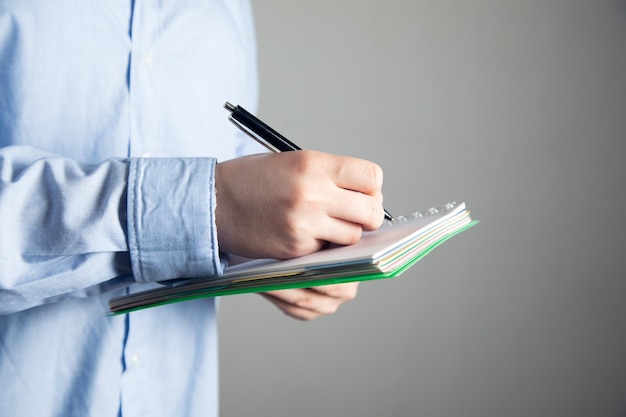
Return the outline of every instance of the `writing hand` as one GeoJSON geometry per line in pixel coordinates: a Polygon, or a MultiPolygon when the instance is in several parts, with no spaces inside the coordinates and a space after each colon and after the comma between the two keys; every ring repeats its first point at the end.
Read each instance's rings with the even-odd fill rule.
{"type": "Polygon", "coordinates": [[[274,154],[255,155],[222,162],[216,168],[216,184],[217,200],[216,217],[218,240],[222,251],[252,258],[272,258],[281,259],[297,257],[319,250],[329,242],[343,245],[357,243],[363,230],[374,230],[381,225],[384,217],[382,205],[382,171],[378,165],[361,159],[339,156],[313,151],[296,151],[274,154]]]}

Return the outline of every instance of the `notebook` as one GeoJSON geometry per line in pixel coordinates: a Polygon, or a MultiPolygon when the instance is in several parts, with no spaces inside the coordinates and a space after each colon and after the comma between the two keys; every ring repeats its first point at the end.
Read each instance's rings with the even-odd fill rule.
{"type": "Polygon", "coordinates": [[[222,276],[195,279],[178,286],[167,286],[114,298],[109,301],[110,312],[119,314],[160,305],[200,298],[292,288],[303,288],[323,285],[397,277],[445,241],[479,222],[472,219],[464,203],[449,203],[444,206],[414,213],[410,215],[397,217],[392,221],[387,221],[376,231],[364,232],[360,241],[353,245],[345,246],[335,246],[301,257],[287,260],[234,258],[222,276]]]}

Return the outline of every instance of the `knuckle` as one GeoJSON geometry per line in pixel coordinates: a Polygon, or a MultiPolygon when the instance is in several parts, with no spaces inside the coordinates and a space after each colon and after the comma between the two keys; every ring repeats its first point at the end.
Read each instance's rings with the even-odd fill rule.
{"type": "Polygon", "coordinates": [[[377,209],[377,205],[372,203],[369,215],[369,224],[371,224],[375,222],[379,210],[377,209]]]}
{"type": "Polygon", "coordinates": [[[305,255],[311,252],[309,248],[301,242],[297,240],[293,240],[292,242],[285,244],[281,252],[279,259],[290,259],[300,257],[305,255]]]}
{"type": "Polygon", "coordinates": [[[366,214],[364,226],[365,230],[374,230],[381,226],[384,219],[384,215],[382,205],[376,200],[369,205],[369,210],[366,214]]]}
{"type": "Polygon", "coordinates": [[[310,172],[317,168],[319,163],[317,153],[313,151],[299,151],[290,153],[294,157],[295,167],[298,174],[305,174],[310,172]]]}
{"type": "Polygon", "coordinates": [[[356,227],[351,227],[347,233],[346,234],[346,243],[347,245],[351,245],[356,243],[361,239],[362,233],[362,228],[360,227],[354,226],[356,227]]]}
{"type": "Polygon", "coordinates": [[[374,189],[379,189],[382,187],[383,179],[383,171],[381,167],[375,163],[371,163],[369,168],[366,174],[366,178],[368,182],[372,187],[374,189]]]}
{"type": "Polygon", "coordinates": [[[302,295],[293,302],[294,305],[300,308],[305,309],[310,309],[313,303],[313,300],[311,296],[309,296],[305,291],[303,295],[302,295]]]}
{"type": "Polygon", "coordinates": [[[291,215],[286,218],[282,228],[282,232],[280,236],[281,243],[280,259],[288,259],[302,256],[312,252],[318,249],[320,243],[314,237],[314,232],[311,228],[311,224],[305,220],[302,216],[291,215]]]}

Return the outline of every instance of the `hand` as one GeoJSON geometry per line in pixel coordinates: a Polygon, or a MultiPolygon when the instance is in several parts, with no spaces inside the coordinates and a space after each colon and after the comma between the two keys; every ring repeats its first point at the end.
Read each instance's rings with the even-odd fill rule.
{"type": "Polygon", "coordinates": [[[337,156],[313,151],[295,151],[275,154],[263,154],[239,158],[218,164],[216,171],[216,187],[217,197],[216,220],[219,244],[222,251],[252,258],[268,258],[283,259],[297,257],[319,250],[329,242],[344,245],[356,243],[360,239],[362,230],[374,230],[382,224],[384,216],[382,205],[382,170],[375,164],[361,159],[337,156]]]}
{"type": "Polygon", "coordinates": [[[312,320],[321,316],[334,313],[345,302],[354,299],[357,293],[358,282],[331,285],[302,289],[294,289],[274,291],[260,294],[281,309],[287,315],[300,320],[312,320]]]}

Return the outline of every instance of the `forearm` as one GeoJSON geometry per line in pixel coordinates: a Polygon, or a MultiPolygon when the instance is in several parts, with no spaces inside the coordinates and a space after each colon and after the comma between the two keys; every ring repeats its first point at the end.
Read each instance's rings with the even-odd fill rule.
{"type": "Polygon", "coordinates": [[[144,283],[179,278],[213,275],[221,271],[213,218],[214,200],[213,176],[214,160],[207,158],[181,159],[112,159],[93,165],[86,165],[27,147],[7,147],[0,150],[0,312],[7,313],[69,297],[81,297],[138,282],[144,283]]]}

